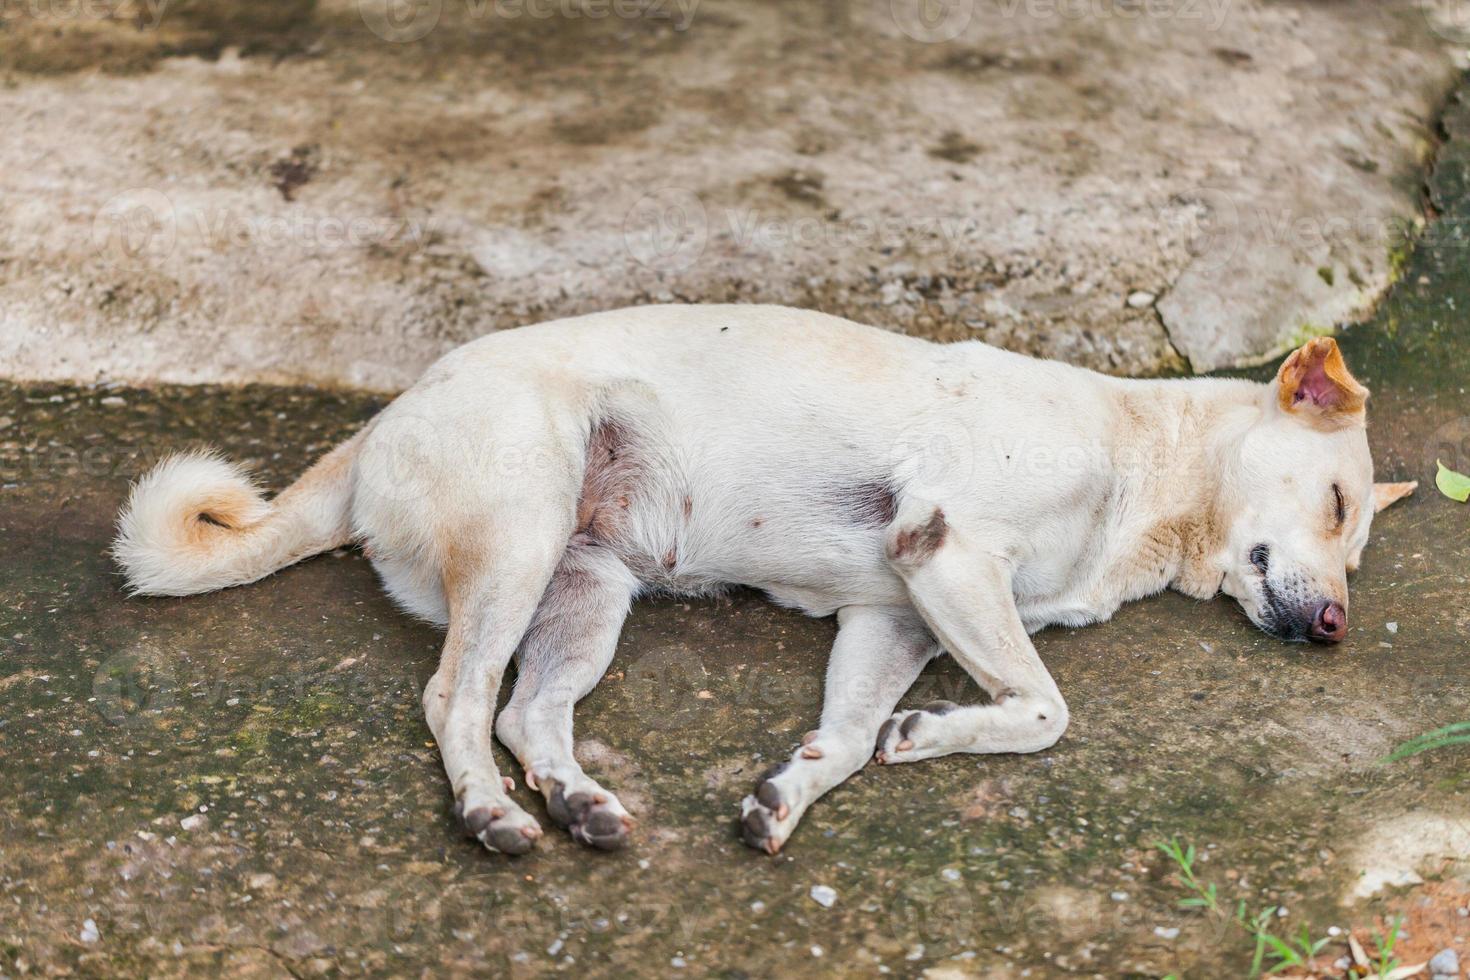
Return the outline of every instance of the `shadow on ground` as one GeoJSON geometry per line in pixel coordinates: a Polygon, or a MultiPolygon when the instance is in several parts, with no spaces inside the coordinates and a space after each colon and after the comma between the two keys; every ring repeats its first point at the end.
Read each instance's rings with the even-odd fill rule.
{"type": "MultiPolygon", "coordinates": [[[[0,445],[5,453],[0,534],[0,754],[7,783],[0,809],[0,971],[183,975],[225,969],[250,976],[429,972],[774,975],[792,972],[987,975],[1243,975],[1250,943],[1204,916],[1177,908],[1180,887],[1151,844],[1178,834],[1206,853],[1200,872],[1228,901],[1285,908],[1284,928],[1366,925],[1394,909],[1410,914],[1407,962],[1452,944],[1465,956],[1467,880],[1437,855],[1467,848],[1470,793],[1463,748],[1385,766],[1375,761],[1409,736],[1468,717],[1470,511],[1433,492],[1434,458],[1470,470],[1470,338],[1464,330],[1468,149],[1450,142],[1430,193],[1441,215],[1375,320],[1345,335],[1347,358],[1373,390],[1371,435],[1381,476],[1425,482],[1417,496],[1382,516],[1355,587],[1351,637],[1335,650],[1283,645],[1253,630],[1231,604],[1165,596],[1132,605],[1102,627],[1045,631],[1036,642],[1072,704],[1073,728],[1053,751],[1026,757],[960,757],[862,773],[812,810],[780,858],[749,852],[732,831],[737,802],[771,760],[784,758],[818,715],[821,672],[834,625],[776,609],[747,593],[711,602],[650,601],[634,610],[610,675],[579,709],[580,754],[641,819],[637,845],[620,854],[587,853],[555,833],[519,861],[488,854],[457,834],[443,774],[417,703],[441,637],[393,610],[357,552],[320,557],[251,587],[187,600],[126,600],[104,551],[125,486],[158,454],[206,441],[253,462],[269,484],[280,487],[382,405],[372,398],[304,390],[0,388],[0,445]],[[1343,908],[1368,873],[1399,886],[1343,908]],[[810,897],[817,884],[836,891],[830,908],[810,897]]],[[[969,697],[969,682],[948,661],[933,666],[907,701],[969,697]]],[[[1460,102],[1446,116],[1457,136],[1470,115],[1460,102]]]]}

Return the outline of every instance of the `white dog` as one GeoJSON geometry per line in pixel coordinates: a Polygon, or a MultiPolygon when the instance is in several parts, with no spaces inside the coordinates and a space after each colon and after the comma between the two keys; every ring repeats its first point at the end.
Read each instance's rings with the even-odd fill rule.
{"type": "Polygon", "coordinates": [[[1027,635],[1049,624],[1080,625],[1107,619],[1122,603],[1171,587],[1202,600],[1225,591],[1261,629],[1284,639],[1336,642],[1346,633],[1347,573],[1356,567],[1376,510],[1413,491],[1414,484],[1374,484],[1365,426],[1365,389],[1350,376],[1333,339],[1316,338],[1288,357],[1271,385],[1235,380],[1122,380],[969,342],[939,345],[796,309],[754,306],[660,306],[610,312],[494,334],[451,352],[363,429],[269,502],[237,467],[204,452],[168,458],[136,485],[121,516],[115,553],[137,593],[184,595],[251,582],[315,553],[360,542],[394,598],[412,613],[449,628],[440,664],[422,696],[465,829],[493,851],[524,853],[542,831],[513,798],[491,755],[492,730],[518,759],[554,821],[597,848],[622,846],[633,822],[615,795],[585,774],[573,756],[572,708],[606,672],[632,598],[651,590],[703,595],[735,583],[763,590],[777,602],[839,621],[820,726],[742,802],[741,834],[751,846],[777,852],[811,803],[872,759],[890,765],[954,753],[1036,752],[1054,744],[1067,728],[1069,709],[1027,635]],[[894,710],[926,662],[943,651],[955,658],[989,696],[989,703],[894,710]],[[514,655],[520,666],[508,708],[492,717],[503,673],[514,655]]]}

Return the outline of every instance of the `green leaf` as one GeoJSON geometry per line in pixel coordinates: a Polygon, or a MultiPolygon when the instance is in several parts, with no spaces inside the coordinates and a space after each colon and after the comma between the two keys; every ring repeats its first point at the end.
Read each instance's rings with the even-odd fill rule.
{"type": "Polygon", "coordinates": [[[1436,485],[1442,494],[1451,499],[1460,502],[1465,502],[1470,499],[1470,476],[1457,472],[1446,467],[1442,462],[1437,460],[1438,470],[1436,476],[1436,485]]]}
{"type": "Polygon", "coordinates": [[[1279,938],[1269,933],[1262,932],[1261,936],[1270,946],[1274,955],[1278,961],[1276,970],[1286,966],[1294,966],[1302,964],[1302,958],[1287,944],[1279,938]]]}

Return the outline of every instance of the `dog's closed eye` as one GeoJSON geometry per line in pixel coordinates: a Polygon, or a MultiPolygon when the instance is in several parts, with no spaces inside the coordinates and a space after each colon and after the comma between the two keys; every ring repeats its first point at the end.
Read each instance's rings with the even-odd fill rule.
{"type": "Polygon", "coordinates": [[[1334,483],[1332,487],[1334,498],[1335,528],[1341,528],[1345,521],[1346,513],[1345,499],[1339,485],[1334,483]]]}

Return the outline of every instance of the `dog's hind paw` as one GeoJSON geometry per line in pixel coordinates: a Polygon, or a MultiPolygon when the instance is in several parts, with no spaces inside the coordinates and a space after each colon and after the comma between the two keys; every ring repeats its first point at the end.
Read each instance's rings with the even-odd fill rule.
{"type": "Polygon", "coordinates": [[[928,703],[918,710],[900,710],[883,723],[876,740],[874,758],[880,764],[894,764],[927,758],[933,754],[932,733],[924,732],[930,737],[926,739],[920,737],[919,730],[926,720],[934,721],[960,707],[953,702],[940,700],[928,703]]]}
{"type": "Polygon", "coordinates": [[[614,795],[594,785],[568,793],[566,784],[558,780],[543,778],[539,784],[546,795],[548,812],[554,822],[567,829],[575,840],[601,850],[617,850],[626,846],[635,822],[614,795]]]}
{"type": "Polygon", "coordinates": [[[542,831],[534,819],[514,804],[488,803],[471,803],[468,807],[462,798],[454,804],[454,813],[467,835],[479,841],[489,850],[510,855],[523,854],[531,850],[542,831]]]}

